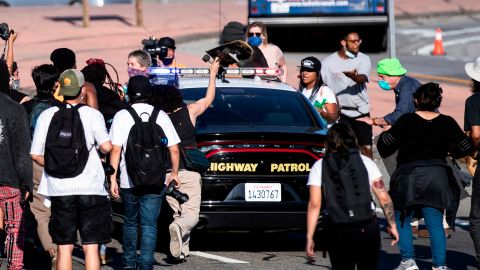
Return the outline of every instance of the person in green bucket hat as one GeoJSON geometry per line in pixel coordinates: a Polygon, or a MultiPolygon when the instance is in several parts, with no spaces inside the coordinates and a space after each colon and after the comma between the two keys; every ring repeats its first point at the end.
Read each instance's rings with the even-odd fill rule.
{"type": "Polygon", "coordinates": [[[377,71],[379,79],[378,83],[381,89],[388,91],[393,90],[395,97],[396,108],[392,112],[382,117],[365,117],[357,119],[358,121],[362,121],[373,126],[379,126],[385,129],[387,129],[397,121],[400,116],[406,113],[411,113],[415,111],[413,95],[420,86],[420,82],[413,78],[406,75],[407,71],[401,64],[397,58],[385,58],[378,62],[377,67],[377,71]]]}

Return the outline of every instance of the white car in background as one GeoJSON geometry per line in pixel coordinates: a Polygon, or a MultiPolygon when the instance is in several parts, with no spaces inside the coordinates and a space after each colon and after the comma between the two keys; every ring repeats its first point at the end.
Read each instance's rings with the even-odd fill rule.
{"type": "MultiPolygon", "coordinates": [[[[6,7],[13,6],[29,6],[52,5],[82,5],[82,0],[0,0],[0,7],[2,6],[6,7]]],[[[132,3],[133,0],[89,0],[90,6],[96,6],[101,7],[107,4],[132,3]]]]}

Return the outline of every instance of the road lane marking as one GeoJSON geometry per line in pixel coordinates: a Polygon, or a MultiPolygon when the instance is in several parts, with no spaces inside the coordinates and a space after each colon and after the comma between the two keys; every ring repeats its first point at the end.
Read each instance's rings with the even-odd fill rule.
{"type": "MultiPolygon", "coordinates": [[[[480,41],[480,36],[472,36],[470,37],[457,39],[446,41],[443,42],[443,46],[446,47],[461,44],[463,44],[476,41],[480,41]]],[[[417,53],[420,55],[430,55],[434,48],[434,47],[433,43],[432,45],[428,45],[421,47],[418,50],[417,48],[417,53]]]]}
{"type": "MultiPolygon", "coordinates": [[[[406,35],[419,35],[423,37],[434,37],[435,35],[435,30],[434,28],[428,29],[422,28],[424,29],[403,29],[397,30],[398,35],[399,34],[406,35]]],[[[459,30],[442,31],[442,36],[445,37],[457,35],[468,34],[480,32],[480,27],[469,27],[471,28],[457,29],[459,30]]]]}
{"type": "Polygon", "coordinates": [[[190,255],[193,255],[219,261],[227,263],[236,264],[248,264],[249,262],[233,259],[225,257],[207,253],[199,251],[192,251],[191,250],[190,255]]]}

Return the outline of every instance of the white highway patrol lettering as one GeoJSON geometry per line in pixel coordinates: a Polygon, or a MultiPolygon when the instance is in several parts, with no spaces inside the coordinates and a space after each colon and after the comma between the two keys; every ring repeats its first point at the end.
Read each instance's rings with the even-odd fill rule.
{"type": "Polygon", "coordinates": [[[271,166],[271,172],[306,172],[310,171],[310,164],[308,163],[272,163],[271,166]]]}
{"type": "Polygon", "coordinates": [[[257,168],[258,164],[259,163],[214,163],[212,162],[210,167],[210,171],[217,171],[224,172],[222,171],[230,172],[228,171],[241,172],[255,172],[257,168]]]}

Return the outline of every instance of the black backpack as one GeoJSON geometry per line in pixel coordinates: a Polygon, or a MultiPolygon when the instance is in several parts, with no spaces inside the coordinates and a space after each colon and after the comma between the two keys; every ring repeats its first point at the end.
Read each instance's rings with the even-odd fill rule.
{"type": "Polygon", "coordinates": [[[359,153],[358,149],[350,149],[346,158],[340,157],[338,153],[333,152],[328,154],[323,158],[322,167],[322,176],[323,196],[328,214],[328,216],[334,224],[354,223],[368,220],[374,218],[374,213],[372,209],[372,203],[371,190],[368,177],[368,173],[359,153]]]}
{"type": "Polygon", "coordinates": [[[125,157],[127,171],[135,187],[150,187],[154,189],[163,186],[165,179],[167,165],[166,164],[168,149],[168,144],[167,139],[163,130],[156,122],[160,110],[155,107],[149,118],[148,122],[144,122],[132,107],[128,107],[127,110],[134,119],[135,123],[130,130],[127,141],[125,157]]]}
{"type": "Polygon", "coordinates": [[[75,106],[59,106],[59,110],[53,116],[48,130],[45,147],[45,171],[51,176],[58,178],[70,178],[75,177],[82,173],[88,160],[89,155],[89,151],[87,147],[83,125],[78,110],[81,107],[85,104],[79,104],[75,106]]]}

